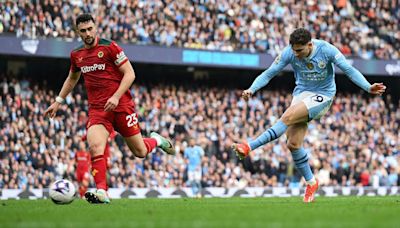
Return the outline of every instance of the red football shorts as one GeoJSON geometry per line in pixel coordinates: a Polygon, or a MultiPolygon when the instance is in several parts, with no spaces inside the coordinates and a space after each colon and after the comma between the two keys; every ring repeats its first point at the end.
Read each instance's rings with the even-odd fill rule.
{"type": "Polygon", "coordinates": [[[88,128],[93,125],[102,124],[107,130],[111,134],[115,130],[120,133],[124,137],[129,137],[140,133],[140,129],[138,121],[138,117],[133,107],[118,107],[118,111],[105,112],[104,110],[100,109],[89,109],[89,117],[87,125],[87,129],[88,128]]]}
{"type": "Polygon", "coordinates": [[[81,172],[83,171],[77,171],[76,174],[77,181],[80,183],[84,181],[89,181],[89,172],[85,171],[81,172]]]}

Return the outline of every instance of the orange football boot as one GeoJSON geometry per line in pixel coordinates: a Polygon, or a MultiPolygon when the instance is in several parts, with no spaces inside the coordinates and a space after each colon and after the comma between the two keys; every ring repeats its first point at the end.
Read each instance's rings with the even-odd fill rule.
{"type": "Polygon", "coordinates": [[[317,191],[319,187],[319,183],[317,179],[316,181],[316,184],[312,185],[312,186],[308,184],[307,184],[304,197],[303,200],[304,203],[309,203],[314,201],[314,195],[317,191]]]}
{"type": "Polygon", "coordinates": [[[236,154],[239,158],[241,160],[246,157],[247,157],[250,151],[251,151],[250,146],[246,143],[233,143],[231,147],[232,149],[236,154]]]}

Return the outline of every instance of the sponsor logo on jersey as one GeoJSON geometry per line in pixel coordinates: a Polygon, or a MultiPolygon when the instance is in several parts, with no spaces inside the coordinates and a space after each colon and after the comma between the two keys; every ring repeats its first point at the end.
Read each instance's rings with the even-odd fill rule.
{"type": "Polygon", "coordinates": [[[114,65],[118,65],[121,64],[126,58],[127,60],[127,58],[123,51],[122,51],[116,55],[116,59],[114,63],[116,64],[114,65]]]}
{"type": "Polygon", "coordinates": [[[310,73],[303,73],[302,75],[305,80],[312,81],[320,81],[325,80],[327,76],[327,72],[325,71],[324,71],[320,73],[316,72],[310,73]]]}
{"type": "Polygon", "coordinates": [[[98,57],[101,58],[105,55],[104,54],[102,51],[99,51],[97,54],[98,57]]]}
{"type": "Polygon", "coordinates": [[[87,158],[85,157],[77,157],[77,160],[80,161],[87,161],[87,158]]]}
{"type": "Polygon", "coordinates": [[[105,64],[94,64],[91,66],[85,66],[81,67],[81,71],[82,73],[86,73],[95,71],[100,70],[105,70],[105,64]]]}

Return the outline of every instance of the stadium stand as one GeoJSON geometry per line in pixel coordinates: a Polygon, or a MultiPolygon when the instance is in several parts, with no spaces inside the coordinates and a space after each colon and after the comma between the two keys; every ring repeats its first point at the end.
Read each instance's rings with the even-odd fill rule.
{"type": "MultiPolygon", "coordinates": [[[[188,135],[197,139],[196,143],[204,148],[206,155],[202,160],[203,174],[202,187],[233,187],[294,186],[302,185],[285,144],[284,137],[255,151],[251,156],[239,162],[229,148],[232,140],[240,140],[257,135],[278,118],[290,103],[291,96],[279,91],[262,91],[247,103],[239,98],[240,90],[199,85],[195,87],[158,84],[150,87],[143,84],[136,84],[131,88],[140,118],[141,127],[145,135],[154,130],[169,134],[174,141],[179,152],[175,157],[169,157],[157,151],[149,155],[147,159],[135,159],[119,136],[111,143],[112,165],[109,171],[109,178],[110,187],[186,187],[186,163],[182,153],[187,144],[188,135]]],[[[15,75],[3,75],[0,84],[0,189],[18,189],[45,188],[54,180],[60,178],[74,179],[74,154],[85,131],[87,102],[81,83],[68,98],[56,118],[49,120],[41,115],[55,96],[54,92],[45,86],[41,86],[25,78],[17,80],[15,75]]],[[[314,171],[323,186],[400,186],[400,136],[398,132],[400,121],[399,101],[392,99],[390,95],[383,97],[364,97],[360,94],[344,94],[338,93],[330,110],[319,122],[315,121],[311,122],[304,146],[312,154],[311,163],[314,171]]]]}
{"type": "Polygon", "coordinates": [[[77,39],[73,26],[76,15],[82,12],[89,12],[94,14],[99,25],[99,31],[102,37],[111,39],[124,43],[130,43],[146,45],[156,45],[227,51],[244,51],[268,53],[274,56],[288,43],[288,36],[294,28],[303,27],[309,29],[314,37],[326,40],[336,46],[347,56],[366,59],[400,59],[400,1],[376,0],[368,2],[359,0],[317,1],[278,0],[269,2],[265,1],[232,1],[228,0],[192,1],[185,0],[181,1],[131,1],[127,0],[115,1],[108,0],[96,1],[83,0],[65,1],[49,0],[33,1],[7,1],[0,5],[0,34],[13,34],[14,36],[38,39],[53,37],[69,41],[77,39]]]}

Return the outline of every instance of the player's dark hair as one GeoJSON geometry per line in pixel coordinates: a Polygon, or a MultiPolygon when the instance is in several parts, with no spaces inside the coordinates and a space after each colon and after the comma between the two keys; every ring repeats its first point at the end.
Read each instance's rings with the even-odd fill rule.
{"type": "Polygon", "coordinates": [[[87,13],[82,13],[84,14],[81,14],[77,17],[76,22],[76,27],[81,23],[86,23],[84,22],[93,21],[91,22],[95,23],[94,19],[91,14],[87,13]]]}
{"type": "Polygon", "coordinates": [[[307,30],[303,28],[299,28],[292,32],[290,36],[290,41],[289,41],[291,45],[297,44],[304,45],[311,41],[311,33],[307,30]]]}

